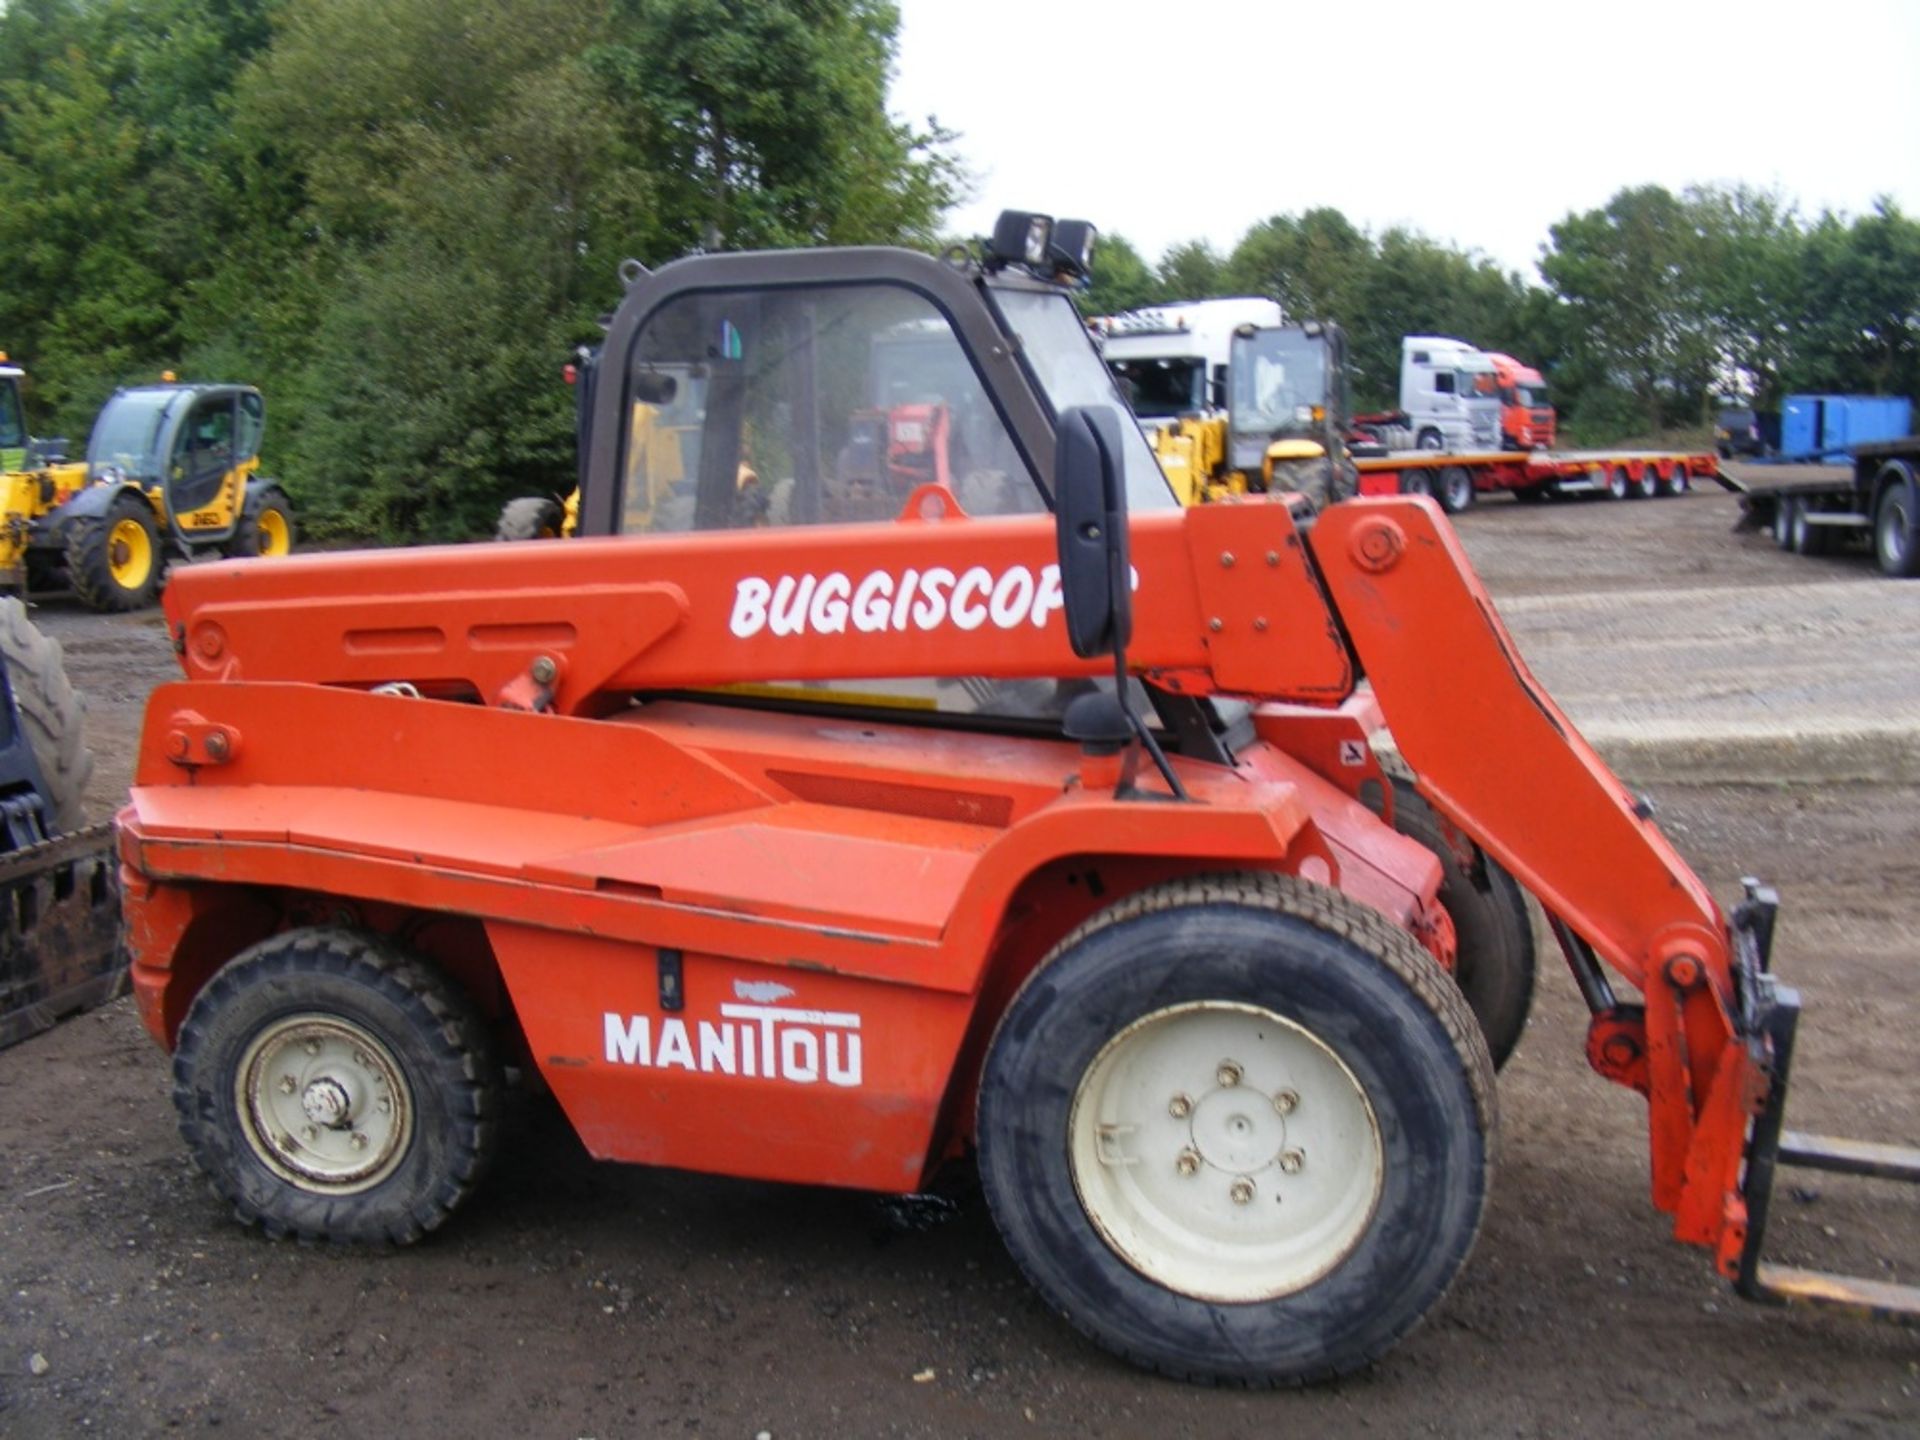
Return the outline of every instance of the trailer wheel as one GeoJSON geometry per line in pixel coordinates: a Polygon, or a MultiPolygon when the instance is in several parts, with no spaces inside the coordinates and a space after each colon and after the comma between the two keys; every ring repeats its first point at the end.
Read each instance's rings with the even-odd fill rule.
{"type": "Polygon", "coordinates": [[[1628,472],[1624,466],[1614,466],[1609,473],[1606,484],[1606,493],[1612,500],[1625,500],[1630,492],[1628,472]]]}
{"type": "Polygon", "coordinates": [[[1769,526],[1769,531],[1777,547],[1783,550],[1791,550],[1793,500],[1787,495],[1776,495],[1774,501],[1769,526]]]}
{"type": "Polygon", "coordinates": [[[1789,522],[1789,546],[1794,553],[1804,556],[1814,556],[1826,553],[1828,537],[1823,528],[1811,523],[1810,516],[1812,507],[1806,500],[1793,502],[1789,522]]]}
{"type": "Polygon", "coordinates": [[[463,993],[438,971],[367,934],[335,929],[304,929],[281,933],[253,947],[221,969],[196,997],[181,1028],[174,1058],[174,1100],[190,1152],[240,1219],[274,1236],[353,1243],[406,1244],[437,1228],[471,1191],[491,1154],[496,1132],[496,1071],[488,1032],[463,993]]]}
{"type": "Polygon", "coordinates": [[[557,538],[561,535],[565,517],[559,503],[548,497],[534,496],[514,498],[504,506],[497,525],[496,541],[520,541],[557,538]]]}
{"type": "Polygon", "coordinates": [[[1884,467],[1881,478],[1885,486],[1876,505],[1874,530],[1876,559],[1883,574],[1897,578],[1920,577],[1920,485],[1907,467],[1896,462],[1884,467]]]}
{"type": "Polygon", "coordinates": [[[1475,485],[1471,471],[1462,466],[1449,466],[1441,469],[1436,478],[1439,503],[1448,514],[1459,514],[1471,507],[1475,499],[1475,485]]]}
{"type": "Polygon", "coordinates": [[[1659,480],[1659,492],[1663,495],[1678,496],[1686,494],[1691,487],[1691,477],[1684,463],[1675,463],[1668,477],[1659,480]]]}
{"type": "Polygon", "coordinates": [[[1492,1065],[1464,997],[1407,932],[1334,891],[1275,874],[1230,874],[1173,881],[1126,898],[1077,929],[1033,973],[1003,1015],[987,1053],[978,1102],[979,1171],[991,1210],[1011,1253],[1042,1295],[1094,1341],[1135,1363],[1176,1377],[1255,1385],[1299,1384],[1363,1367],[1407,1333],[1442,1298],[1471,1249],[1485,1203],[1496,1120],[1492,1065]]]}
{"type": "Polygon", "coordinates": [[[1630,476],[1629,481],[1631,497],[1637,499],[1651,499],[1655,497],[1658,487],[1657,472],[1653,467],[1643,466],[1638,476],[1630,476]]]}
{"type": "Polygon", "coordinates": [[[1449,843],[1438,816],[1408,781],[1394,778],[1394,828],[1431,850],[1442,863],[1444,876],[1439,898],[1455,929],[1457,953],[1454,977],[1477,1021],[1496,1069],[1505,1066],[1520,1040],[1530,1012],[1536,981],[1536,956],[1532,924],[1523,890],[1504,868],[1473,845],[1471,862],[1465,862],[1449,843]]]}
{"type": "Polygon", "coordinates": [[[1430,469],[1422,468],[1401,471],[1400,489],[1401,493],[1407,495],[1430,496],[1434,495],[1433,473],[1430,469]]]}

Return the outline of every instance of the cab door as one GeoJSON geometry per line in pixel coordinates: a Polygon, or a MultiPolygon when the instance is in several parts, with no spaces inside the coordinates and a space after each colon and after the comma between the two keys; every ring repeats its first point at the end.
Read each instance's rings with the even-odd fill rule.
{"type": "Polygon", "coordinates": [[[231,531],[239,514],[238,495],[246,471],[257,455],[263,428],[260,396],[248,392],[225,391],[197,399],[176,432],[167,469],[167,507],[178,531],[191,538],[220,538],[231,531]]]}

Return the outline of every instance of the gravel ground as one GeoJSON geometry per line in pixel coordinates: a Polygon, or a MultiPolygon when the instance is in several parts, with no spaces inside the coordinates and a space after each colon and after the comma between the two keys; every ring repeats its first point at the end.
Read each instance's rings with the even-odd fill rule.
{"type": "MultiPolygon", "coordinates": [[[[1585,1068],[1580,1001],[1563,971],[1547,968],[1530,1032],[1500,1084],[1505,1131],[1494,1197],[1478,1249],[1455,1293],[1372,1373],[1301,1395],[1209,1391],[1153,1380],[1104,1357],[1046,1312],[1014,1270],[962,1174],[958,1215],[924,1229],[901,1228],[865,1197],[595,1164],[541,1099],[515,1104],[499,1167],[447,1230],[405,1253],[374,1255],[270,1243],[230,1222],[196,1175],[174,1128],[166,1064],[122,1001],[0,1055],[0,1435],[330,1432],[583,1435],[1271,1435],[1294,1427],[1324,1434],[1744,1434],[1763,1424],[1795,1434],[1912,1434],[1920,1425],[1920,1347],[1911,1333],[1836,1316],[1765,1310],[1735,1300],[1701,1253],[1672,1244],[1648,1201],[1644,1105],[1585,1068]]],[[[1919,705],[1920,588],[1881,581],[1863,560],[1798,560],[1731,531],[1731,499],[1710,493],[1672,501],[1524,507],[1496,498],[1462,517],[1461,533],[1532,663],[1578,719],[1647,704],[1676,717],[1747,703],[1808,721],[1919,705]],[[1878,622],[1898,643],[1860,641],[1878,622]]],[[[1920,790],[1902,786],[1665,786],[1650,792],[1670,837],[1724,899],[1750,871],[1779,879],[1785,894],[1778,967],[1808,995],[1792,1124],[1870,1137],[1920,1139],[1911,873],[1920,827],[1920,790]]],[[[93,617],[53,601],[38,616],[66,645],[100,758],[90,800],[105,815],[124,791],[146,691],[174,672],[158,616],[93,617]]],[[[1821,1179],[1784,1194],[1775,1230],[1780,1258],[1916,1280],[1920,1207],[1893,1186],[1821,1179]]]]}

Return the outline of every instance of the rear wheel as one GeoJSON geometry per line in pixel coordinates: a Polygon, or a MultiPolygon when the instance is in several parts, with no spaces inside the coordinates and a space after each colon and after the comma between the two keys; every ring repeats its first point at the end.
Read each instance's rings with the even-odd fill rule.
{"type": "Polygon", "coordinates": [[[84,705],[65,673],[61,646],[31,623],[23,604],[9,596],[0,598],[0,657],[4,657],[6,679],[20,716],[21,724],[46,787],[47,821],[60,833],[79,829],[85,821],[84,794],[94,764],[84,740],[84,705]]]}
{"type": "Polygon", "coordinates": [[[1444,878],[1438,898],[1453,924],[1457,945],[1454,977],[1478,1023],[1496,1068],[1503,1067],[1517,1046],[1528,1019],[1536,982],[1536,957],[1533,930],[1523,890],[1504,868],[1462,837],[1469,855],[1463,857],[1449,842],[1438,816],[1409,782],[1394,779],[1394,828],[1431,850],[1442,863],[1444,878]]]}
{"type": "Polygon", "coordinates": [[[1425,468],[1402,471],[1400,488],[1402,494],[1429,496],[1434,495],[1434,471],[1425,468]]]}
{"type": "Polygon", "coordinates": [[[1876,506],[1874,529],[1876,559],[1883,573],[1898,578],[1910,578],[1920,575],[1920,486],[1904,466],[1890,465],[1883,473],[1884,480],[1891,471],[1891,482],[1886,485],[1876,506]]]}
{"type": "Polygon", "coordinates": [[[561,505],[550,497],[519,497],[508,502],[501,512],[495,537],[497,541],[519,541],[557,538],[561,536],[564,517],[561,505]]]}
{"type": "Polygon", "coordinates": [[[1660,494],[1677,496],[1686,494],[1691,487],[1691,476],[1683,464],[1676,464],[1667,477],[1659,481],[1660,494]]]}
{"type": "Polygon", "coordinates": [[[1441,507],[1450,514],[1458,514],[1470,508],[1475,498],[1475,486],[1471,471],[1462,466],[1448,466],[1439,471],[1435,482],[1441,507]]]}
{"type": "Polygon", "coordinates": [[[1658,486],[1656,470],[1651,465],[1642,468],[1637,476],[1629,475],[1629,486],[1632,497],[1638,499],[1651,499],[1655,497],[1658,486]]]}
{"type": "Polygon", "coordinates": [[[1281,876],[1238,874],[1179,880],[1126,898],[1067,937],[1029,978],[1002,1018],[986,1057],[978,1108],[979,1168],[988,1203],[1011,1253],[1046,1299],[1101,1345],[1138,1364],[1175,1376],[1255,1385],[1298,1384],[1363,1367],[1412,1329],[1445,1292],[1470,1251],[1485,1201],[1495,1120],[1492,1066],[1464,998],[1407,932],[1336,892],[1281,876]]]}
{"type": "Polygon", "coordinates": [[[103,515],[72,520],[66,544],[67,567],[74,590],[88,607],[101,612],[129,611],[150,604],[159,590],[162,570],[160,543],[151,506],[137,493],[123,492],[110,503],[103,515]]]}
{"type": "Polygon", "coordinates": [[[497,1082],[489,1036],[465,995],[438,971],[368,935],[344,930],[307,929],[281,933],[245,952],[218,972],[196,997],[181,1028],[174,1059],[174,1098],[184,1138],[197,1161],[242,1221],[262,1226],[271,1236],[363,1243],[410,1243],[441,1224],[471,1191],[491,1154],[496,1130],[497,1082]]]}
{"type": "Polygon", "coordinates": [[[231,557],[280,557],[291,553],[295,535],[291,505],[286,495],[277,485],[267,483],[248,486],[240,520],[232,537],[223,549],[223,553],[231,557]]]}
{"type": "Polygon", "coordinates": [[[1630,484],[1627,469],[1623,466],[1616,466],[1609,473],[1606,484],[1606,493],[1612,500],[1625,500],[1630,492],[1630,484]]]}
{"type": "Polygon", "coordinates": [[[1812,556],[1824,553],[1827,548],[1827,535],[1823,528],[1812,523],[1810,517],[1814,508],[1809,502],[1801,501],[1794,504],[1789,522],[1790,536],[1790,547],[1797,555],[1812,556]]]}

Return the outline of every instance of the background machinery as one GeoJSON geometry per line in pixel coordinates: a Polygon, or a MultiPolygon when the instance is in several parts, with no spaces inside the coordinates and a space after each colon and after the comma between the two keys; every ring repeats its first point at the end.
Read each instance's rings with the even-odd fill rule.
{"type": "MultiPolygon", "coordinates": [[[[1586,1053],[1599,1074],[1647,1099],[1653,1202],[1749,1296],[1859,1302],[1868,1286],[1763,1263],[1764,1213],[1776,1164],[1841,1164],[1863,1152],[1780,1131],[1797,1000],[1767,972],[1776,903],[1759,885],[1728,915],[1528,673],[1440,510],[1419,496],[1353,500],[1307,515],[1264,495],[1178,506],[1059,281],[1085,272],[1091,227],[1009,212],[977,261],[877,250],[701,255],[636,278],[608,332],[589,428],[579,538],[568,544],[338,554],[184,571],[165,598],[185,677],[154,692],[119,838],[139,1013],[172,1060],[184,1139],[238,1215],[279,1236],[404,1243],[441,1224],[474,1187],[497,1143],[502,1065],[536,1069],[595,1156],[734,1175],[909,1193],[970,1150],[1007,1248],[1050,1304],[1116,1354],[1175,1376],[1295,1384],[1366,1365],[1438,1305],[1475,1243],[1497,1148],[1496,1058],[1516,1037],[1533,979],[1523,887],[1539,899],[1591,1010],[1586,1053]],[[892,336],[937,338],[948,413],[991,417],[972,508],[936,470],[878,521],[828,520],[892,336]],[[630,506],[632,406],[667,366],[706,364],[690,531],[630,506]],[[788,488],[788,524],[739,503],[747,445],[760,475],[788,488]],[[1385,722],[1409,768],[1388,775],[1369,742],[1385,722]]],[[[1920,1175],[1920,1156],[1882,1147],[1875,1171],[1920,1175]]],[[[1916,1292],[1877,1285],[1875,1307],[1915,1314],[1916,1292]]]]}
{"type": "Polygon", "coordinates": [[[119,944],[119,902],[110,826],[84,824],[84,791],[93,764],[84,740],[82,704],[66,677],[59,645],[35,628],[19,600],[0,596],[0,1048],[50,1027],[64,1015],[96,1005],[123,991],[126,981],[125,956],[119,944]]]}
{"type": "Polygon", "coordinates": [[[0,366],[0,458],[17,453],[4,476],[5,532],[0,538],[0,581],[28,591],[67,585],[91,608],[104,611],[130,610],[152,602],[169,562],[212,553],[230,556],[283,556],[295,538],[292,507],[279,482],[258,474],[265,405],[259,391],[243,385],[162,383],[116,390],[95,421],[84,464],[65,462],[61,446],[29,447],[18,421],[20,370],[0,366]],[[20,446],[6,444],[9,422],[19,431],[20,446]]]}

